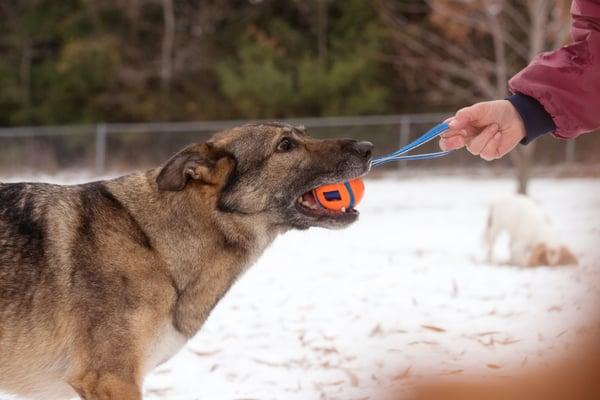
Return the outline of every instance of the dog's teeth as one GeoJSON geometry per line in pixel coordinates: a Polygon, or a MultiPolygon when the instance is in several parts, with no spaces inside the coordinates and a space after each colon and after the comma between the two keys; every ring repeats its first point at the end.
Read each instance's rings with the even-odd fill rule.
{"type": "Polygon", "coordinates": [[[315,209],[315,205],[307,201],[304,200],[300,203],[304,206],[310,209],[315,209]]]}
{"type": "Polygon", "coordinates": [[[307,200],[302,196],[297,199],[297,201],[298,203],[303,206],[309,209],[313,210],[317,210],[321,207],[314,201],[311,201],[307,200]]]}

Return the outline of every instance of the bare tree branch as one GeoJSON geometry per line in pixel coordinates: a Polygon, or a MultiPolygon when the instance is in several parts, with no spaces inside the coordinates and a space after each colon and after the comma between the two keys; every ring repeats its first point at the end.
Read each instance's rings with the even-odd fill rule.
{"type": "Polygon", "coordinates": [[[511,26],[521,29],[526,33],[529,22],[525,16],[515,7],[511,1],[503,1],[503,9],[507,16],[507,17],[511,19],[513,23],[512,22],[511,26]]]}
{"type": "Polygon", "coordinates": [[[528,37],[529,39],[529,59],[531,59],[544,50],[547,24],[547,17],[549,13],[550,0],[528,0],[527,4],[531,21],[528,37]]]}
{"type": "Polygon", "coordinates": [[[551,37],[553,37],[551,48],[556,49],[567,43],[570,38],[570,25],[568,22],[570,18],[569,7],[571,2],[567,0],[555,0],[555,5],[550,12],[550,17],[551,21],[548,25],[551,33],[551,37]]]}
{"type": "MultiPolygon", "coordinates": [[[[438,74],[427,74],[420,76],[425,79],[433,86],[441,88],[443,93],[447,93],[453,97],[453,98],[462,102],[471,102],[475,98],[480,97],[470,89],[465,87],[465,85],[460,82],[456,82],[452,77],[442,76],[438,74]]],[[[399,67],[403,67],[407,66],[416,69],[423,67],[422,66],[419,58],[413,57],[404,57],[401,63],[395,63],[399,67]]]]}
{"type": "Polygon", "coordinates": [[[403,44],[415,52],[421,55],[422,59],[427,61],[422,66],[436,71],[440,73],[447,73],[469,82],[473,85],[483,94],[488,97],[493,97],[495,94],[495,88],[483,74],[484,71],[474,68],[475,63],[470,63],[471,59],[465,55],[464,59],[465,63],[458,63],[447,60],[436,53],[411,36],[404,33],[399,30],[396,34],[403,37],[403,44]]]}
{"type": "Polygon", "coordinates": [[[400,32],[404,35],[412,35],[413,40],[426,42],[433,47],[427,50],[432,53],[442,52],[455,59],[456,62],[463,63],[467,60],[476,64],[479,69],[484,69],[489,68],[491,72],[493,67],[479,62],[479,58],[467,52],[466,49],[460,47],[442,37],[430,30],[424,29],[412,24],[403,17],[394,13],[385,5],[383,0],[377,2],[387,9],[383,16],[386,19],[396,25],[395,33],[400,32]]]}
{"type": "Polygon", "coordinates": [[[173,4],[173,0],[162,0],[162,4],[164,27],[161,55],[161,67],[160,72],[162,87],[164,93],[168,92],[172,76],[173,66],[173,54],[175,30],[175,17],[173,4]]]}
{"type": "MultiPolygon", "coordinates": [[[[441,3],[430,0],[426,0],[433,10],[440,13],[458,23],[464,24],[474,30],[484,34],[492,34],[489,26],[481,20],[477,19],[469,18],[445,6],[441,3]]],[[[505,30],[504,32],[503,39],[510,48],[526,62],[529,62],[529,53],[527,47],[519,42],[512,34],[510,30],[505,30]]]]}
{"type": "Polygon", "coordinates": [[[488,21],[494,46],[495,64],[495,68],[496,98],[501,98],[506,97],[507,91],[507,63],[503,29],[498,17],[500,13],[501,9],[499,4],[495,4],[490,0],[484,0],[484,11],[488,21]]]}

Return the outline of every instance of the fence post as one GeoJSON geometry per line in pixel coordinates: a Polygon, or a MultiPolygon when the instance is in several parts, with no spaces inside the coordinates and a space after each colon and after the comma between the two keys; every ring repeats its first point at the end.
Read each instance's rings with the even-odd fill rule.
{"type": "Polygon", "coordinates": [[[575,160],[575,149],[576,145],[575,144],[575,140],[570,140],[566,142],[565,151],[565,159],[566,163],[573,163],[575,160]]]}
{"type": "MultiPolygon", "coordinates": [[[[400,123],[400,135],[399,140],[400,138],[399,148],[409,143],[410,137],[410,127],[411,123],[409,115],[402,115],[400,123]]],[[[402,169],[406,167],[407,163],[406,161],[401,161],[398,167],[402,169]]]]}
{"type": "Polygon", "coordinates": [[[100,176],[105,173],[106,161],[106,148],[107,132],[107,128],[105,123],[101,123],[96,125],[95,142],[95,170],[96,176],[100,176]]]}

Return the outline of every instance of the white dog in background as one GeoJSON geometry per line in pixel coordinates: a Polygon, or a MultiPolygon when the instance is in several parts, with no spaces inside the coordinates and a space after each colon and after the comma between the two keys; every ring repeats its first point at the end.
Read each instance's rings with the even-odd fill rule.
{"type": "Polygon", "coordinates": [[[493,262],[494,247],[499,234],[506,230],[510,237],[510,262],[515,265],[522,266],[534,266],[547,265],[552,266],[577,264],[577,259],[569,249],[561,243],[548,218],[534,201],[525,195],[516,194],[496,201],[491,205],[485,234],[484,238],[487,246],[487,252],[488,262],[493,262]]]}

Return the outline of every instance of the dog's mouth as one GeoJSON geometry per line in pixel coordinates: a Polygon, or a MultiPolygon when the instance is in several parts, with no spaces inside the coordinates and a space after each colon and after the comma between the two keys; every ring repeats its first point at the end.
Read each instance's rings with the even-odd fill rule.
{"type": "Polygon", "coordinates": [[[337,184],[359,178],[365,175],[370,169],[370,156],[357,164],[352,164],[346,161],[343,165],[338,165],[334,173],[330,173],[315,177],[310,184],[302,189],[305,192],[299,195],[293,202],[293,208],[296,212],[298,216],[302,217],[298,225],[303,227],[318,226],[333,229],[345,227],[357,221],[360,214],[355,208],[351,207],[336,209],[331,209],[327,208],[321,204],[315,193],[316,188],[321,188],[325,185],[337,184]]]}
{"type": "Polygon", "coordinates": [[[321,205],[315,196],[313,190],[311,190],[298,197],[295,203],[297,210],[303,215],[319,219],[331,219],[350,222],[354,220],[358,217],[359,213],[355,208],[343,208],[339,211],[327,209],[321,205]]]}

